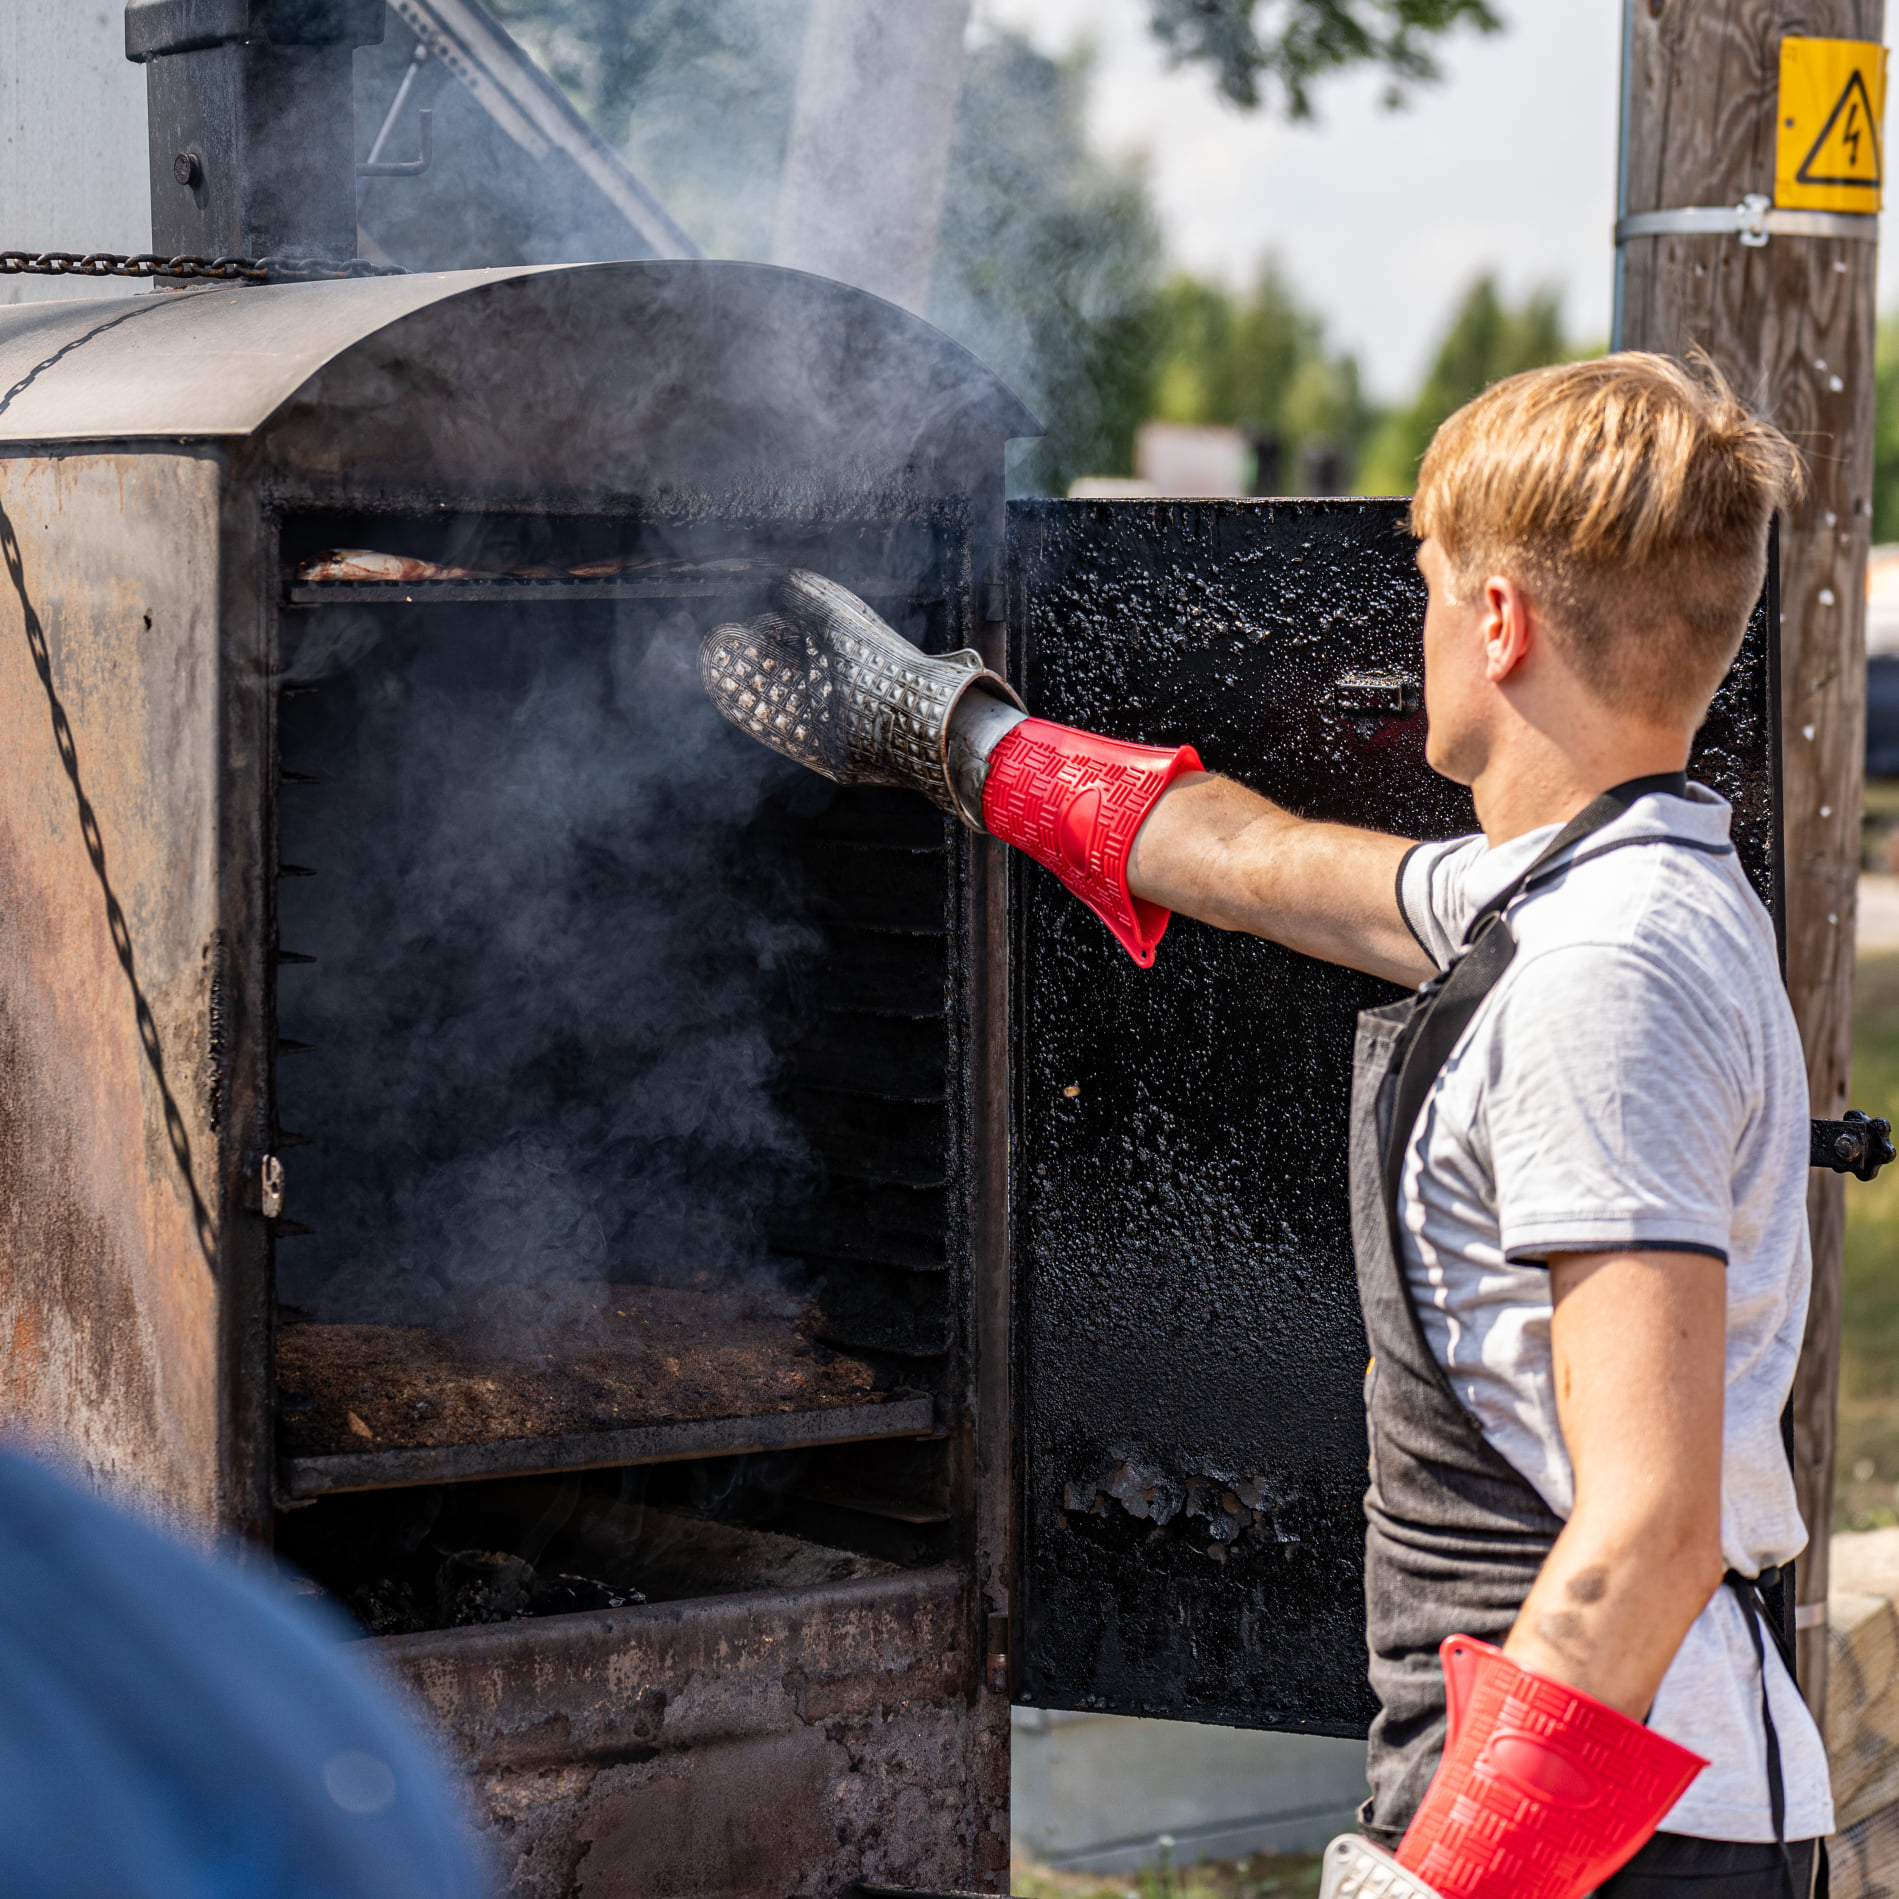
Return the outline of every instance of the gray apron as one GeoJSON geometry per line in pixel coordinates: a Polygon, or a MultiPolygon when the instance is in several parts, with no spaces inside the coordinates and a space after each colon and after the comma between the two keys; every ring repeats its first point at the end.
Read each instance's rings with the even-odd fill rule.
{"type": "MultiPolygon", "coordinates": [[[[1442,1754],[1447,1719],[1438,1644],[1459,1632],[1501,1645],[1563,1525],[1532,1485],[1489,1444],[1429,1347],[1405,1278],[1396,1224],[1403,1156],[1419,1112],[1446,1058],[1516,952],[1504,911],[1524,891],[1563,873],[1549,861],[1623,813],[1640,796],[1657,791],[1686,795],[1685,777],[1675,774],[1636,780],[1605,793],[1570,822],[1519,878],[1478,913],[1453,964],[1410,1000],[1360,1014],[1356,1046],[1350,1137],[1352,1219],[1359,1291],[1372,1357],[1364,1387],[1371,1457],[1367,1495],[1366,1594],[1370,1681],[1381,1705],[1370,1731],[1367,1768],[1372,1793],[1359,1816],[1368,1836],[1394,1846],[1419,1805],[1442,1754]]],[[[1756,1599],[1762,1581],[1729,1574],[1762,1661],[1762,1624],[1780,1639],[1779,1623],[1756,1599]]],[[[1784,1806],[1776,1734],[1767,1718],[1767,1748],[1775,1834],[1780,1839],[1784,1806]]]]}

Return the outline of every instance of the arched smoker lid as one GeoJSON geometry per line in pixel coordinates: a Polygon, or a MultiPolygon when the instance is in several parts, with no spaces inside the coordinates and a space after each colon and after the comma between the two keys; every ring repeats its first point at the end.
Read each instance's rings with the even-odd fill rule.
{"type": "Polygon", "coordinates": [[[126,302],[40,303],[0,309],[0,445],[265,438],[275,459],[308,467],[350,456],[372,470],[590,486],[661,477],[685,482],[795,464],[889,469],[1041,432],[1040,426],[995,373],[926,322],[871,294],[808,274],[750,263],[670,260],[491,269],[301,284],[216,286],[140,296],[126,302]]]}

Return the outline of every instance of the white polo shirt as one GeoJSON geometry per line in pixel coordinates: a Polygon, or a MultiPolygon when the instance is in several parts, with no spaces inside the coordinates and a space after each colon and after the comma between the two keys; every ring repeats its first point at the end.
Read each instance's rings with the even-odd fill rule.
{"type": "MultiPolygon", "coordinates": [[[[1803,1332],[1811,1274],[1805,1210],[1810,1114],[1801,1045],[1778,969],[1773,928],[1729,844],[1729,806],[1694,785],[1687,799],[1656,792],[1564,855],[1559,873],[1514,903],[1508,917],[1519,950],[1447,1062],[1419,1116],[1403,1169],[1403,1267],[1430,1346],[1487,1439],[1565,1519],[1575,1492],[1551,1383],[1547,1254],[1624,1247],[1716,1253],[1726,1261],[1728,1291],[1722,1516],[1724,1562],[1748,1575],[1790,1559],[1807,1543],[1779,1430],[1803,1332]]],[[[1741,1605],[1721,1588],[1691,1627],[1657,1694],[1649,1725],[1711,1761],[1662,1823],[1663,1831],[1735,1841],[1772,1840],[1758,1672],[1741,1605]]],[[[1399,902],[1421,945],[1443,968],[1473,915],[1526,868],[1557,832],[1553,825],[1490,850],[1481,836],[1418,846],[1400,870],[1399,902]]],[[[1833,1831],[1825,1746],[1769,1640],[1766,1666],[1787,1794],[1786,1837],[1794,1841],[1833,1831]]]]}

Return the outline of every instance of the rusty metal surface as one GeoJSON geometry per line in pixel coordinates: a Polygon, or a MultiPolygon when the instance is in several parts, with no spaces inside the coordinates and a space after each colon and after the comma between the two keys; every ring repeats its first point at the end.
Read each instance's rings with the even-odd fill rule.
{"type": "Polygon", "coordinates": [[[689,438],[711,404],[725,424],[706,447],[754,454],[761,473],[792,450],[799,461],[902,463],[904,445],[939,438],[965,408],[1006,434],[1036,433],[1036,425],[990,371],[921,320],[842,284],[741,262],[652,261],[463,271],[330,283],[228,286],[158,293],[103,313],[97,303],[43,303],[0,309],[0,391],[14,391],[0,413],[0,443],[252,436],[282,410],[300,456],[361,478],[397,471],[361,465],[366,436],[413,445],[400,479],[429,487],[486,463],[490,481],[531,465],[528,483],[551,491],[571,486],[567,456],[623,471],[631,461],[677,482],[700,457],[689,438]]]}
{"type": "Polygon", "coordinates": [[[719,1899],[838,1893],[860,1877],[905,1886],[976,1886],[992,1816],[974,1790],[1007,1770],[1007,1704],[977,1694],[966,1577],[937,1569],[789,1594],[756,1594],[389,1639],[374,1645],[391,1671],[417,1695],[471,1781],[480,1825],[507,1891],[518,1899],[719,1899]]]}
{"type": "Polygon", "coordinates": [[[0,877],[0,1361],[10,1428],[53,1441],[106,1485],[207,1528],[231,1500],[223,1362],[246,1287],[218,1279],[235,1139],[212,1026],[235,975],[221,937],[220,773],[225,769],[218,641],[218,465],[186,454],[0,460],[0,877]]]}
{"type": "MultiPolygon", "coordinates": [[[[1399,991],[1264,942],[1175,919],[1152,973],[1137,970],[1048,874],[1025,865],[1014,941],[1018,1136],[1015,1217],[1020,1495],[1016,1694],[1024,1703],[1336,1733],[1360,1733],[1369,1716],[1361,1596],[1365,1346],[1353,1280],[1344,1152],[1353,1016],[1399,991]]],[[[1051,502],[1012,508],[1018,682],[1036,713],[1152,744],[1196,743],[1207,762],[1305,814],[1433,838],[1473,829],[1469,795],[1425,767],[1423,715],[1364,712],[1362,687],[1339,700],[1340,677],[1380,672],[1420,677],[1423,593],[1397,503],[1051,502]]],[[[1697,750],[1693,771],[1736,803],[1736,841],[1757,891],[1774,899],[1776,773],[1769,615],[1760,609],[1697,750]]]]}
{"type": "MultiPolygon", "coordinates": [[[[999,642],[1002,436],[1034,426],[991,375],[916,320],[840,286],[745,265],[474,274],[453,281],[278,288],[170,294],[112,312],[41,305],[0,320],[0,537],[16,578],[0,588],[0,1350],[11,1422],[55,1440],[100,1478],[183,1522],[270,1534],[270,1231],[257,1185],[273,1140],[278,625],[301,542],[345,517],[438,525],[443,502],[656,535],[670,546],[787,531],[945,548],[940,580],[894,604],[945,643],[999,642]],[[262,426],[254,440],[180,454],[176,437],[262,426]],[[172,445],[83,451],[75,440],[146,434],[172,445]]],[[[391,1647],[468,1756],[519,1893],[834,1892],[861,1872],[909,1886],[993,1886],[1007,1877],[1007,1702],[978,1688],[985,1619],[1006,1607],[1006,1341],[1000,960],[984,961],[1002,895],[961,839],[914,849],[877,812],[799,847],[841,932],[857,928],[827,869],[847,857],[919,871],[868,880],[877,910],[930,897],[932,937],[905,970],[929,995],[853,999],[869,1026],[792,1050],[808,1093],[838,1085],[822,1066],[861,1046],[938,1065],[928,1144],[948,1157],[905,1191],[938,1227],[928,1258],[864,1266],[865,1302],[832,1317],[916,1365],[944,1440],[918,1447],[918,1489],[951,1518],[930,1548],[962,1566],[804,1598],[701,1601],[631,1622],[468,1631],[391,1647]],[[657,1741],[599,1739],[651,1690],[670,1699],[657,1741]]],[[[876,1098],[874,1135],[903,1151],[923,1111],[876,1098]]],[[[843,1246],[826,1221],[873,1206],[863,1194],[820,1204],[804,1243],[843,1246]]]]}

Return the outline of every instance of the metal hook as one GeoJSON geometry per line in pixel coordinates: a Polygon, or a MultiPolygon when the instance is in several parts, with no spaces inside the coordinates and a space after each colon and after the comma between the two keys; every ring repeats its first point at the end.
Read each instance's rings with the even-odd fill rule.
{"type": "Polygon", "coordinates": [[[358,207],[362,204],[365,186],[361,181],[371,177],[419,175],[427,170],[432,158],[432,126],[430,110],[424,108],[419,111],[420,157],[410,162],[383,162],[383,154],[423,68],[431,57],[427,43],[418,39],[403,76],[365,161],[356,167],[358,207]]]}
{"type": "Polygon", "coordinates": [[[432,112],[428,107],[418,110],[419,136],[419,156],[414,160],[393,162],[374,159],[360,163],[356,166],[356,175],[360,178],[420,176],[428,170],[432,161],[432,112]]]}

